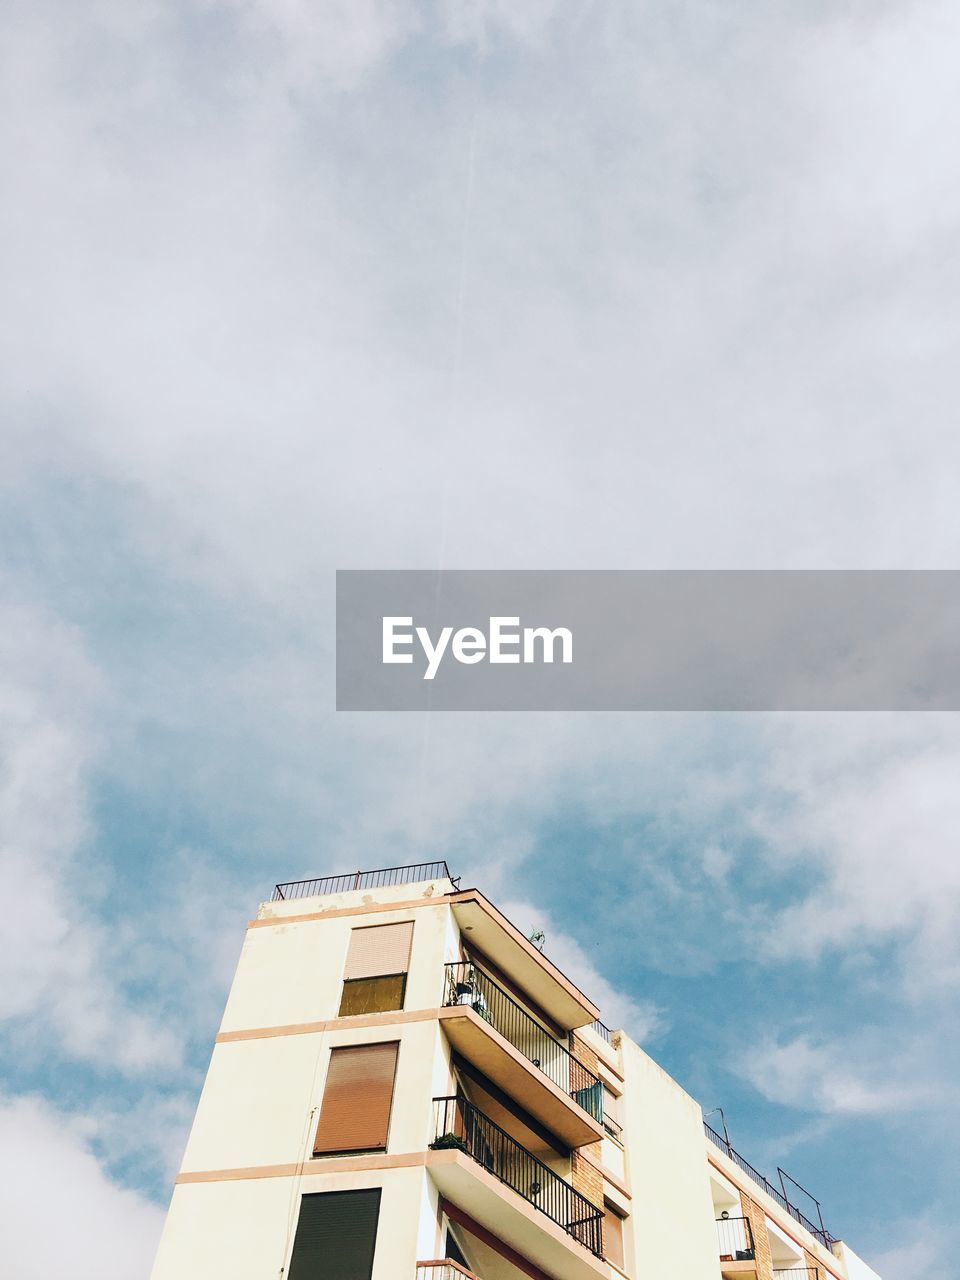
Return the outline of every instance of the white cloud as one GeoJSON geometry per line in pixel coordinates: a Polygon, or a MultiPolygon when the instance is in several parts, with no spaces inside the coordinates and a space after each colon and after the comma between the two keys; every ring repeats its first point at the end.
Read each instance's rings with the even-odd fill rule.
{"type": "Polygon", "coordinates": [[[66,1249],[71,1273],[80,1280],[134,1280],[149,1275],[164,1213],[136,1192],[118,1186],[106,1176],[73,1119],[37,1097],[0,1098],[0,1144],[10,1176],[5,1178],[0,1203],[0,1231],[5,1272],[22,1280],[41,1280],[63,1269],[66,1249]],[[51,1230],[51,1211],[56,1215],[56,1230],[51,1230]]]}
{"type": "Polygon", "coordinates": [[[886,1280],[900,1280],[900,1276],[913,1280],[944,1280],[953,1269],[956,1247],[950,1224],[940,1223],[932,1214],[925,1214],[918,1221],[915,1217],[901,1218],[891,1235],[905,1242],[876,1256],[871,1255],[868,1260],[875,1271],[886,1280]]]}
{"type": "Polygon", "coordinates": [[[830,951],[862,951],[893,940],[907,963],[908,989],[918,995],[957,986],[960,976],[960,873],[953,834],[960,823],[960,736],[951,717],[845,717],[785,720],[768,733],[769,751],[765,797],[753,803],[755,826],[766,842],[769,858],[812,871],[810,889],[775,915],[765,941],[771,955],[781,960],[802,957],[814,958],[830,951]]]}
{"type": "Polygon", "coordinates": [[[89,877],[96,875],[94,864],[80,865],[76,857],[92,833],[88,812],[87,784],[103,745],[95,716],[107,707],[100,678],[88,660],[79,634],[39,608],[0,601],[0,874],[11,904],[0,954],[0,1019],[14,1020],[17,1038],[33,1048],[54,1046],[69,1056],[91,1059],[128,1072],[179,1063],[179,1036],[132,1008],[119,991],[112,966],[105,962],[109,938],[88,909],[97,896],[89,877]]]}
{"type": "Polygon", "coordinates": [[[187,1091],[171,1094],[144,1087],[126,1104],[115,1097],[99,1097],[81,1114],[74,1114],[69,1122],[73,1130],[88,1143],[107,1170],[122,1165],[135,1168],[139,1179],[166,1188],[172,1185],[179,1170],[196,1107],[196,1098],[187,1091]]]}
{"type": "Polygon", "coordinates": [[[738,1056],[739,1072],[765,1097],[772,1101],[802,1110],[831,1115],[863,1115],[896,1113],[947,1101],[943,1091],[917,1075],[917,1063],[905,1061],[907,1055],[892,1053],[880,1056],[873,1052],[866,1055],[855,1034],[845,1040],[814,1039],[811,1035],[799,1035],[782,1042],[769,1041],[751,1046],[738,1056]]]}
{"type": "MultiPolygon", "coordinates": [[[[160,723],[185,749],[215,724],[219,759],[176,779],[213,810],[293,811],[324,838],[290,844],[291,874],[425,843],[491,876],[531,852],[542,820],[569,797],[605,821],[642,810],[662,820],[654,840],[733,810],[751,813],[769,863],[808,885],[785,910],[772,889],[760,917],[724,914],[711,938],[678,929],[678,943],[714,962],[721,946],[763,936],[771,964],[896,943],[919,995],[957,982],[956,732],[930,719],[908,731],[826,720],[741,734],[761,744],[754,771],[715,759],[697,727],[582,720],[331,723],[320,669],[330,650],[329,572],[336,565],[575,566],[954,565],[960,545],[954,298],[943,267],[960,204],[957,167],[941,142],[958,131],[955,5],[611,6],[570,17],[552,3],[434,6],[376,1],[234,0],[177,7],[113,0],[78,6],[37,0],[11,17],[0,57],[9,100],[0,125],[7,180],[18,192],[3,208],[6,476],[37,481],[39,523],[56,526],[60,499],[41,480],[67,472],[119,507],[116,547],[159,578],[158,598],[199,582],[233,629],[273,626],[250,658],[218,652],[169,675],[196,637],[164,655],[162,679],[148,668],[109,672],[132,700],[116,714],[160,723]],[[253,741],[271,763],[252,798],[223,765],[253,741]],[[476,90],[470,41],[489,36],[476,90]]],[[[80,902],[70,866],[90,831],[84,779],[103,757],[99,680],[77,634],[33,609],[6,613],[0,813],[11,836],[0,857],[15,903],[4,941],[0,1011],[52,1031],[66,1052],[139,1070],[176,1062],[183,1022],[179,1009],[166,1030],[125,1002],[113,979],[170,952],[155,916],[106,936],[80,902]]],[[[764,1065],[780,1094],[864,1114],[892,1085],[802,1036],[793,1068],[775,1044],[764,1065]]],[[[229,968],[235,888],[209,930],[202,914],[224,884],[213,874],[177,905],[175,972],[217,970],[202,982],[205,1019],[229,968]]],[[[738,877],[736,841],[705,844],[691,885],[672,851],[652,850],[646,891],[679,917],[705,870],[717,895],[738,877]]],[[[657,1010],[618,999],[577,944],[543,919],[548,951],[637,1039],[656,1031],[657,1010]]],[[[79,548],[80,594],[100,588],[100,549],[79,548]]],[[[151,794],[154,783],[113,743],[111,766],[151,794]]],[[[45,548],[60,592],[62,548],[45,548]]]]}
{"type": "MultiPolygon", "coordinates": [[[[144,492],[136,533],[170,565],[222,589],[262,592],[275,607],[313,621],[319,604],[309,585],[335,562],[432,564],[444,544],[449,564],[690,565],[953,563],[960,538],[948,415],[954,376],[945,341],[952,328],[936,236],[960,197],[935,135],[960,119],[948,50],[957,15],[944,3],[868,14],[860,4],[792,15],[760,6],[667,20],[665,10],[612,5],[601,21],[573,23],[538,5],[533,41],[509,39],[509,5],[485,7],[501,39],[481,88],[469,241],[463,242],[473,87],[463,54],[417,4],[252,2],[195,9],[197,29],[151,20],[122,39],[92,32],[87,8],[34,5],[13,25],[9,58],[19,112],[2,123],[22,197],[4,213],[10,256],[9,384],[22,406],[42,390],[56,401],[57,432],[44,451],[144,492]],[[288,75],[320,58],[358,88],[348,107],[326,108],[323,70],[291,94],[288,75]],[[465,247],[464,360],[453,419],[450,384],[465,247]],[[410,40],[418,75],[385,84],[376,69],[410,40]],[[214,22],[225,14],[244,19],[229,40],[214,22]],[[70,209],[50,236],[51,210],[70,209]]],[[[129,5],[100,5],[114,24],[129,5]]]]}
{"type": "Polygon", "coordinates": [[[342,91],[354,88],[377,69],[420,25],[418,6],[403,0],[309,0],[221,0],[210,8],[236,12],[253,44],[275,41],[275,66],[281,66],[292,85],[302,91],[320,83],[342,91]]]}

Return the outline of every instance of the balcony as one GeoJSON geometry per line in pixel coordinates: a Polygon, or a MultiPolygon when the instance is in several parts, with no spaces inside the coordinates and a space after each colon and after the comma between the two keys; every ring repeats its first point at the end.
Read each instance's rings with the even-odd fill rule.
{"type": "Polygon", "coordinates": [[[813,1266],[791,1266],[787,1267],[774,1267],[772,1272],[774,1277],[783,1277],[787,1280],[821,1280],[821,1273],[820,1268],[813,1266]]]}
{"type": "Polygon", "coordinates": [[[427,1166],[443,1197],[465,1212],[525,1258],[549,1274],[562,1275],[570,1280],[589,1280],[609,1274],[602,1260],[602,1234],[603,1212],[462,1095],[435,1098],[435,1134],[427,1166]]]}
{"type": "Polygon", "coordinates": [[[572,1148],[600,1141],[603,1136],[603,1089],[599,1078],[543,1027],[479,967],[466,961],[446,965],[441,1021],[453,1047],[572,1148]]]}
{"type": "Polygon", "coordinates": [[[457,924],[473,950],[489,958],[500,971],[509,975],[519,988],[526,992],[556,1025],[567,1031],[591,1024],[601,1011],[548,957],[530,943],[524,934],[476,889],[458,891],[451,898],[451,908],[457,924]]]}
{"type": "Polygon", "coordinates": [[[744,1217],[731,1217],[727,1212],[716,1219],[721,1269],[721,1276],[726,1277],[756,1277],[756,1268],[754,1243],[750,1221],[744,1217]]]}
{"type": "Polygon", "coordinates": [[[422,1261],[417,1263],[416,1280],[480,1280],[477,1276],[450,1259],[440,1259],[442,1260],[422,1261]]]}
{"type": "MultiPolygon", "coordinates": [[[[832,1253],[832,1245],[835,1238],[825,1229],[821,1217],[819,1226],[815,1224],[795,1205],[791,1202],[786,1193],[786,1181],[800,1187],[780,1169],[781,1187],[777,1188],[730,1145],[726,1138],[720,1135],[704,1121],[704,1128],[707,1138],[729,1159],[815,1239],[828,1253],[832,1253]]],[[[802,1189],[816,1207],[819,1215],[819,1202],[802,1189]]]]}
{"type": "Polygon", "coordinates": [[[606,1133],[621,1145],[623,1145],[622,1126],[609,1115],[604,1115],[602,1121],[606,1133]]]}

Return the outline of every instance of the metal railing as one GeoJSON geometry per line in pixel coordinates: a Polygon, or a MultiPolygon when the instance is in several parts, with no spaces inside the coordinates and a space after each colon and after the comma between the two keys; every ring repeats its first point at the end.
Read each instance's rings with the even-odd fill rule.
{"type": "Polygon", "coordinates": [[[373,889],[440,879],[449,879],[457,887],[460,878],[451,875],[445,860],[367,871],[359,871],[337,875],[277,884],[272,895],[272,901],[283,901],[363,889],[373,889]]]}
{"type": "Polygon", "coordinates": [[[602,1118],[602,1122],[607,1134],[623,1146],[622,1137],[622,1126],[605,1113],[602,1118]]]}
{"type": "Polygon", "coordinates": [[[480,1280],[476,1275],[450,1259],[439,1259],[441,1260],[418,1261],[416,1273],[417,1280],[480,1280]]]}
{"type": "Polygon", "coordinates": [[[781,1268],[774,1267],[772,1274],[775,1276],[790,1277],[796,1280],[820,1280],[821,1274],[820,1268],[813,1266],[789,1266],[791,1267],[781,1268]]]}
{"type": "Polygon", "coordinates": [[[561,1043],[550,1034],[490,977],[472,962],[453,962],[446,965],[444,1003],[446,1007],[463,1005],[471,1008],[493,1027],[545,1075],[561,1088],[594,1119],[603,1121],[603,1088],[600,1079],[561,1043]]]}
{"type": "Polygon", "coordinates": [[[812,1222],[795,1206],[791,1203],[782,1190],[776,1187],[732,1147],[726,1139],[715,1131],[704,1120],[704,1127],[707,1137],[760,1187],[769,1195],[796,1221],[803,1227],[830,1252],[834,1238],[828,1231],[812,1222]]]}
{"type": "Polygon", "coordinates": [[[591,1029],[607,1043],[612,1045],[612,1030],[604,1024],[598,1019],[591,1024],[591,1029]]]}
{"type": "Polygon", "coordinates": [[[727,1260],[749,1260],[755,1257],[754,1244],[751,1225],[748,1219],[742,1216],[734,1217],[727,1216],[716,1219],[720,1257],[727,1260]]]}
{"type": "Polygon", "coordinates": [[[435,1097],[435,1136],[431,1149],[452,1148],[462,1150],[598,1257],[602,1257],[602,1232],[603,1212],[462,1096],[435,1097]]]}

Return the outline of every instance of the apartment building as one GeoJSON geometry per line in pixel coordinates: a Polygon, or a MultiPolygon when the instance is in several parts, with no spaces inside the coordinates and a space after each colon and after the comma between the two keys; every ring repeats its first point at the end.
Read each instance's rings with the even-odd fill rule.
{"type": "Polygon", "coordinates": [[[874,1272],[825,1228],[817,1204],[786,1178],[768,1182],[704,1118],[699,1105],[621,1030],[609,1031],[594,1003],[476,889],[462,888],[443,862],[280,885],[250,923],[161,1240],[152,1280],[617,1280],[878,1280],[874,1272]]]}

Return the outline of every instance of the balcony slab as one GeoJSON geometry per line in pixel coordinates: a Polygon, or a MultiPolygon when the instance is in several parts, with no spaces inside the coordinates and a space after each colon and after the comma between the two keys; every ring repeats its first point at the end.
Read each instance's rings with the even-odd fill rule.
{"type": "Polygon", "coordinates": [[[720,1264],[721,1277],[725,1280],[757,1280],[758,1273],[756,1260],[727,1260],[721,1259],[720,1264]]]}
{"type": "Polygon", "coordinates": [[[517,1049],[493,1026],[468,1006],[453,1005],[439,1010],[440,1023],[450,1042],[457,1051],[514,1099],[569,1147],[574,1148],[602,1141],[605,1132],[601,1123],[595,1120],[567,1093],[517,1049]]]}
{"type": "Polygon", "coordinates": [[[560,1026],[570,1030],[591,1023],[600,1016],[599,1009],[544,955],[540,952],[477,890],[471,889],[452,895],[449,899],[458,924],[472,944],[485,954],[544,1010],[560,1026]]]}
{"type": "Polygon", "coordinates": [[[444,1198],[460,1209],[529,1261],[557,1280],[609,1280],[616,1275],[607,1263],[597,1257],[539,1210],[463,1152],[448,1149],[427,1152],[426,1165],[429,1175],[444,1198]]]}

